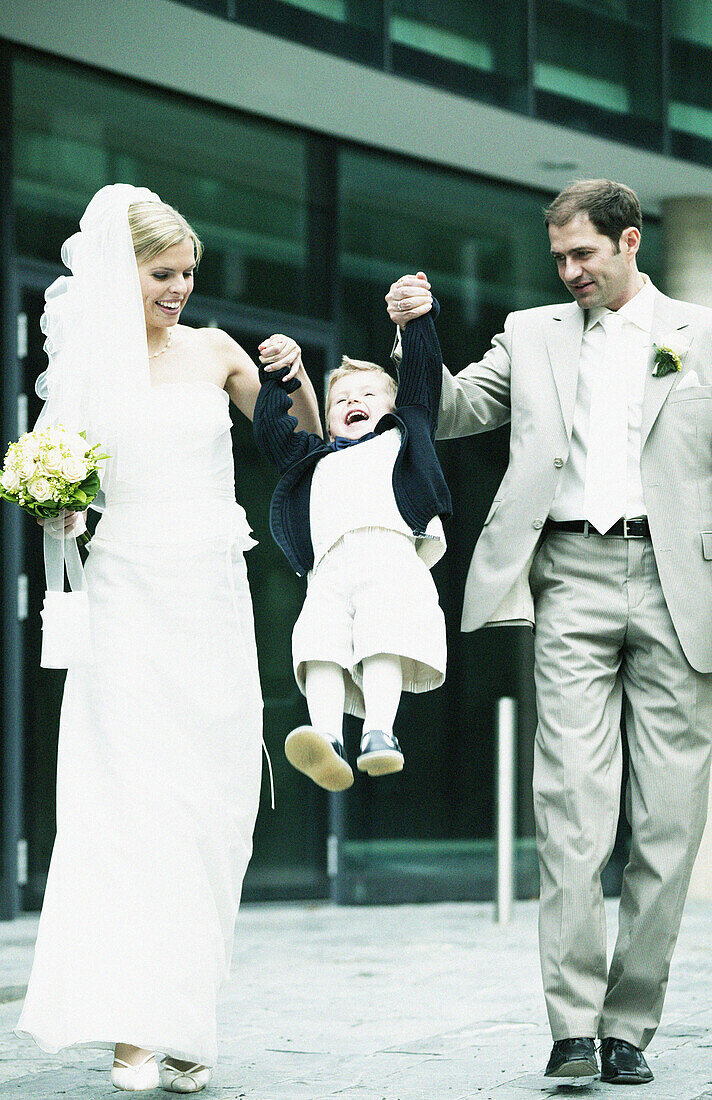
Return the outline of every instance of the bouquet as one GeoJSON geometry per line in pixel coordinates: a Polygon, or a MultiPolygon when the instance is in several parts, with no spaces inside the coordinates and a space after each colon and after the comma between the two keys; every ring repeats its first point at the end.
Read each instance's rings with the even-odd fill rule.
{"type": "Polygon", "coordinates": [[[15,503],[38,519],[54,519],[64,511],[83,512],[95,498],[100,488],[98,464],[110,456],[98,453],[100,444],[88,447],[85,432],[72,432],[59,424],[23,434],[17,442],[10,444],[5,457],[0,483],[0,497],[15,503]]]}

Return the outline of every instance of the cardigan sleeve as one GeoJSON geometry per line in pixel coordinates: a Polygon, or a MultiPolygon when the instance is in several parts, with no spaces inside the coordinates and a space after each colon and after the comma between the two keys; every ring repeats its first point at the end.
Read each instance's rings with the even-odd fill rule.
{"type": "Polygon", "coordinates": [[[397,409],[417,405],[424,407],[428,415],[430,437],[434,439],[437,426],[442,380],[442,355],[433,319],[439,314],[439,303],[434,298],[432,309],[426,314],[407,323],[402,335],[402,357],[400,365],[398,387],[395,404],[397,409]]]}
{"type": "Polygon", "coordinates": [[[281,383],[287,368],[274,372],[268,372],[260,365],[260,377],[261,385],[253,415],[253,435],[258,448],[277,468],[281,474],[312,451],[325,445],[322,438],[312,433],[297,429],[298,420],[289,413],[293,403],[289,394],[299,388],[301,383],[295,378],[285,385],[281,383]]]}

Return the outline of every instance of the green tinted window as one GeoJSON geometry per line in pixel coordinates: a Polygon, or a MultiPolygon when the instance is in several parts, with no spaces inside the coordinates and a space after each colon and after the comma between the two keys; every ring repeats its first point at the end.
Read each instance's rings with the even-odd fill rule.
{"type": "Polygon", "coordinates": [[[672,0],[670,7],[670,28],[671,32],[670,55],[670,85],[669,124],[672,130],[688,135],[712,141],[712,85],[709,80],[712,67],[712,6],[704,0],[672,0]]]}
{"type": "Polygon", "coordinates": [[[661,114],[660,51],[660,20],[657,0],[536,0],[536,55],[534,69],[534,85],[538,91],[563,97],[617,114],[629,114],[635,117],[658,120],[661,114]]]}
{"type": "Polygon", "coordinates": [[[527,71],[526,42],[526,0],[501,0],[498,20],[493,19],[491,4],[486,0],[447,0],[435,5],[424,4],[417,0],[395,0],[389,7],[388,29],[393,68],[396,72],[514,107],[521,107],[525,104],[527,71]],[[509,28],[506,36],[501,33],[503,23],[509,28]]]}
{"type": "Polygon", "coordinates": [[[410,47],[443,59],[488,72],[502,72],[520,79],[525,72],[525,61],[516,30],[512,37],[501,34],[502,20],[514,28],[526,15],[526,6],[519,0],[505,0],[500,20],[493,20],[491,4],[476,0],[448,0],[436,5],[423,4],[420,0],[397,0],[391,5],[390,36],[393,43],[410,47]],[[511,23],[507,16],[515,18],[511,23]]]}
{"type": "Polygon", "coordinates": [[[60,66],[18,60],[15,75],[15,189],[19,253],[57,262],[62,240],[76,229],[76,221],[94,192],[106,183],[123,182],[150,187],[187,217],[207,246],[197,283],[200,293],[287,311],[306,312],[309,226],[306,141],[303,135],[179,98],[60,66]]]}

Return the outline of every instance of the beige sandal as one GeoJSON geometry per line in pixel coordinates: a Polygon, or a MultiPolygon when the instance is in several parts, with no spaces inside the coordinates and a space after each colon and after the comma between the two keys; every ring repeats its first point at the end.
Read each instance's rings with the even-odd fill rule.
{"type": "Polygon", "coordinates": [[[136,1064],[131,1064],[115,1056],[111,1072],[111,1081],[115,1088],[125,1091],[146,1091],[156,1089],[160,1082],[158,1066],[153,1053],[149,1053],[142,1061],[136,1064]]]}
{"type": "Polygon", "coordinates": [[[183,1071],[170,1062],[169,1058],[164,1058],[159,1067],[161,1088],[167,1091],[178,1093],[194,1093],[203,1090],[209,1082],[211,1077],[211,1069],[200,1064],[191,1065],[183,1071]]]}

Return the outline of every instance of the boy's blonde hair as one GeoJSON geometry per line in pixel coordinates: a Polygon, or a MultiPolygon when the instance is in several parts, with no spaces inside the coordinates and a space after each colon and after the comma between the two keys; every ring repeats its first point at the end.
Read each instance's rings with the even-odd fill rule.
{"type": "Polygon", "coordinates": [[[341,366],[333,371],[329,377],[325,403],[325,418],[328,432],[333,386],[341,379],[350,374],[361,372],[371,372],[376,373],[383,377],[387,383],[386,388],[391,398],[395,401],[397,386],[396,380],[382,367],[372,362],[352,359],[347,356],[343,356],[341,366]]]}
{"type": "Polygon", "coordinates": [[[136,258],[139,263],[148,263],[165,250],[189,238],[193,244],[196,265],[201,258],[203,247],[197,235],[187,221],[178,211],[166,204],[154,201],[144,201],[130,204],[128,217],[136,258]]]}

